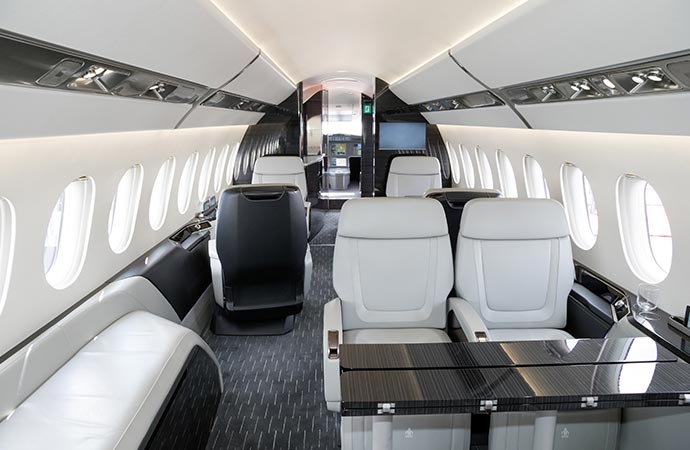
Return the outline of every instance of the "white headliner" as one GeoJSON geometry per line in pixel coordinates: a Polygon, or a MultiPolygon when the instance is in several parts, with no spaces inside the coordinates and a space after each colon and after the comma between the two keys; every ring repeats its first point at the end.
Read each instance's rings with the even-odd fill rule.
{"type": "Polygon", "coordinates": [[[526,0],[428,0],[424,2],[413,0],[351,0],[343,2],[331,0],[211,0],[296,82],[327,73],[347,71],[373,75],[391,83],[443,51],[448,49],[519,5],[526,0]]]}

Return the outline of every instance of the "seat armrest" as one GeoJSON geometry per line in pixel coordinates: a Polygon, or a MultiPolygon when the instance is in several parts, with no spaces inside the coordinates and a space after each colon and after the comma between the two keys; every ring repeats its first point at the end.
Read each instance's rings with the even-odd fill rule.
{"type": "Polygon", "coordinates": [[[304,202],[305,211],[307,226],[307,231],[308,235],[310,233],[311,217],[311,202],[307,201],[304,202]]]}
{"type": "Polygon", "coordinates": [[[324,305],[323,340],[324,391],[328,411],[340,411],[341,398],[340,379],[340,364],[338,350],[337,346],[343,343],[342,311],[340,299],[335,299],[324,305]]]}
{"type": "Polygon", "coordinates": [[[481,318],[470,303],[462,298],[453,297],[448,299],[448,310],[453,312],[464,334],[469,342],[479,342],[488,340],[489,335],[489,331],[481,318]]]}
{"type": "Polygon", "coordinates": [[[313,271],[313,262],[309,244],[307,248],[305,255],[304,265],[305,269],[304,274],[304,284],[303,291],[305,299],[311,288],[312,275],[313,271]]]}
{"type": "Polygon", "coordinates": [[[210,240],[208,244],[208,249],[211,269],[213,292],[216,303],[220,306],[224,306],[223,282],[222,267],[218,255],[216,245],[216,240],[210,240]]]}

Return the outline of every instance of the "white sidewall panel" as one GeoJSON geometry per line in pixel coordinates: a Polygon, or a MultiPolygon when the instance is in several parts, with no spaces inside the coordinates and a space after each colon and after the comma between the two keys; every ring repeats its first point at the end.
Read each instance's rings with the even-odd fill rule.
{"type": "MultiPolygon", "coordinates": [[[[525,154],[531,154],[542,166],[552,198],[561,201],[560,169],[563,162],[571,162],[581,169],[590,182],[597,205],[599,224],[598,236],[593,248],[585,251],[573,245],[575,259],[615,282],[634,292],[640,282],[634,275],[626,262],[620,238],[616,205],[616,183],[620,175],[630,173],[642,177],[653,185],[663,202],[670,222],[673,235],[673,260],[669,276],[659,285],[664,290],[660,306],[673,314],[682,314],[687,302],[687,274],[690,270],[690,217],[687,213],[687,194],[690,190],[690,178],[687,174],[690,163],[690,137],[559,131],[531,130],[450,126],[438,126],[444,138],[454,145],[462,143],[466,146],[478,145],[492,157],[498,149],[503,149],[515,169],[520,197],[526,197],[522,170],[522,159],[525,154]]],[[[490,158],[491,164],[495,166],[495,158],[490,158]]]]}
{"type": "Polygon", "coordinates": [[[165,103],[153,100],[133,99],[95,94],[85,94],[60,90],[6,86],[0,85],[0,95],[2,99],[0,139],[87,134],[111,132],[168,129],[173,128],[189,109],[191,105],[165,103]]]}
{"type": "Polygon", "coordinates": [[[666,94],[578,101],[518,106],[518,110],[533,128],[540,129],[605,132],[647,134],[690,135],[690,121],[687,116],[690,109],[690,93],[666,94]]]}
{"type": "Polygon", "coordinates": [[[179,128],[213,127],[243,124],[250,125],[256,124],[265,114],[261,113],[212,107],[197,106],[181,124],[179,128]]]}
{"type": "MultiPolygon", "coordinates": [[[[195,150],[203,154],[213,148],[234,147],[243,137],[247,126],[116,133],[0,141],[0,194],[14,204],[17,230],[14,264],[4,309],[0,315],[0,355],[53,319],[188,222],[201,207],[196,198],[186,214],[180,214],[175,205],[183,163],[195,150]],[[65,289],[57,290],[51,287],[46,280],[42,263],[47,225],[57,198],[68,183],[83,175],[92,177],[95,184],[94,215],[84,265],[75,282],[65,289]],[[114,254],[108,243],[108,217],[113,198],[122,174],[134,164],[142,164],[145,174],[133,238],[127,249],[120,254],[114,254]],[[171,205],[161,229],[154,231],[149,224],[149,208],[155,175],[163,163],[173,155],[178,161],[173,180],[171,205]]],[[[194,180],[198,180],[199,172],[197,168],[194,180]]]]}

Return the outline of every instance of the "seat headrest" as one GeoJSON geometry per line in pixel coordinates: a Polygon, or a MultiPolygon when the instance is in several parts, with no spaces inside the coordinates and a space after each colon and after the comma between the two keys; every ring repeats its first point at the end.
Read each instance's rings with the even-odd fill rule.
{"type": "Polygon", "coordinates": [[[392,160],[390,168],[390,174],[399,175],[435,175],[440,174],[440,164],[437,158],[428,156],[403,156],[401,157],[397,157],[392,160]]]}
{"type": "Polygon", "coordinates": [[[255,164],[254,171],[255,173],[265,175],[296,175],[304,173],[304,165],[302,159],[298,156],[266,156],[258,159],[255,164]]]}
{"type": "Polygon", "coordinates": [[[229,187],[221,193],[221,202],[224,197],[230,197],[240,195],[244,196],[249,200],[267,200],[280,198],[284,193],[296,192],[300,195],[298,186],[290,184],[265,184],[255,185],[247,184],[245,185],[237,185],[229,187]]]}
{"type": "Polygon", "coordinates": [[[413,239],[447,236],[448,232],[444,211],[440,203],[432,199],[416,198],[369,198],[367,199],[351,199],[344,204],[341,212],[338,230],[338,237],[366,239],[413,239]]]}
{"type": "Polygon", "coordinates": [[[554,200],[546,199],[476,199],[466,203],[460,225],[460,236],[471,239],[496,240],[526,240],[563,238],[569,236],[569,229],[564,209],[561,204],[554,200]]]}
{"type": "Polygon", "coordinates": [[[495,189],[451,188],[436,188],[427,190],[424,196],[427,198],[443,199],[443,198],[463,200],[469,200],[477,198],[494,198],[499,197],[502,195],[500,191],[495,189]]]}

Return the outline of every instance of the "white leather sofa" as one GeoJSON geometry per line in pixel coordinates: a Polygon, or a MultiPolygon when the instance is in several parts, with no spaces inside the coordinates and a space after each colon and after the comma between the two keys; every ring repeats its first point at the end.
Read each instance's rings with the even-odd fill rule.
{"type": "MultiPolygon", "coordinates": [[[[476,199],[466,203],[460,224],[455,261],[455,291],[457,296],[449,299],[463,332],[469,341],[476,341],[483,336],[493,341],[551,340],[572,339],[571,335],[561,329],[566,326],[567,300],[575,278],[568,224],[562,205],[554,200],[528,199],[476,199]]],[[[490,450],[523,450],[537,448],[535,440],[555,441],[555,449],[613,450],[616,446],[619,418],[618,409],[582,413],[537,414],[528,412],[491,414],[490,450]],[[560,439],[561,432],[567,428],[568,439],[560,439]]]]}
{"type": "MultiPolygon", "coordinates": [[[[339,360],[329,358],[329,334],[337,333],[337,343],[363,344],[372,343],[426,343],[451,341],[445,332],[448,296],[453,284],[453,264],[445,216],[441,204],[432,199],[413,198],[350,199],[342,208],[336,241],[333,265],[333,281],[338,297],[325,305],[323,342],[325,395],[329,411],[340,411],[340,387],[339,360]]],[[[469,415],[393,416],[393,448],[399,450],[427,448],[436,450],[469,448],[469,415]]],[[[372,418],[343,417],[341,421],[342,450],[368,449],[371,444],[372,418]]]]}
{"type": "Polygon", "coordinates": [[[426,156],[398,156],[393,159],[391,163],[388,175],[386,187],[386,197],[423,197],[427,190],[441,188],[442,184],[441,177],[440,164],[437,158],[426,156]]]}
{"type": "Polygon", "coordinates": [[[89,299],[0,364],[0,449],[7,450],[105,450],[118,449],[127,450],[141,448],[159,420],[170,394],[193,352],[200,352],[214,364],[213,375],[222,391],[222,379],[215,356],[205,342],[195,333],[179,324],[180,320],[160,292],[144,278],[134,277],[112,283],[89,299]]]}

